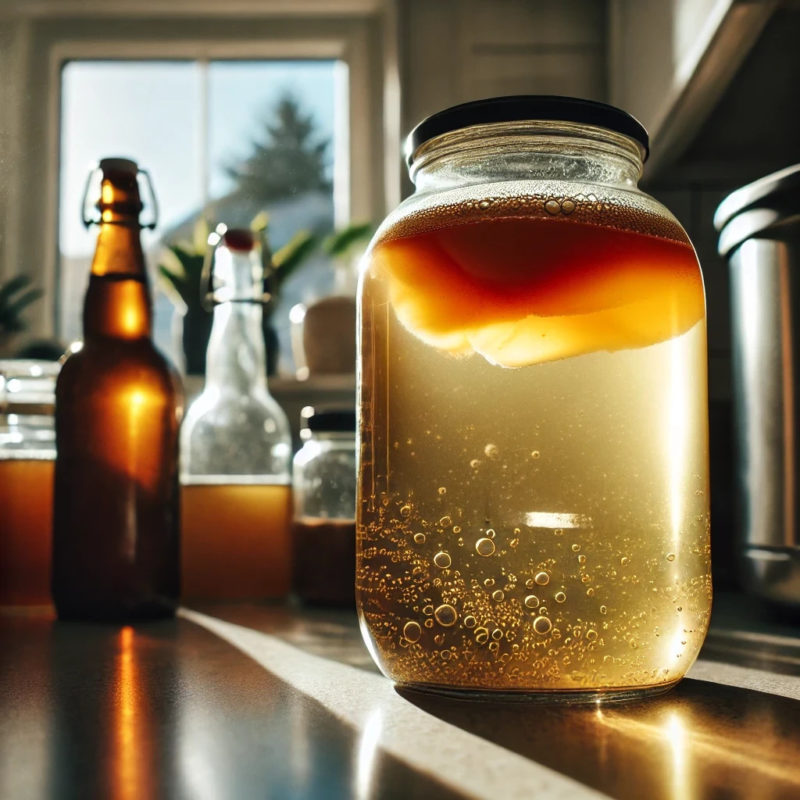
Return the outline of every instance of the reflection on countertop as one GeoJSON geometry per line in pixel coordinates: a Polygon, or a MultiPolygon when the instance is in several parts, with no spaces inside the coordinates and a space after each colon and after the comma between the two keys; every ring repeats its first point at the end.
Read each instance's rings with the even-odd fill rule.
{"type": "Polygon", "coordinates": [[[643,701],[579,706],[514,702],[471,702],[397,689],[378,674],[362,644],[354,613],[301,610],[284,606],[232,605],[183,611],[178,620],[126,627],[55,623],[47,614],[0,619],[0,797],[111,797],[274,798],[467,797],[521,797],[714,798],[783,798],[800,796],[800,626],[797,622],[768,620],[741,597],[718,597],[708,642],[688,677],[668,694],[643,701]]]}

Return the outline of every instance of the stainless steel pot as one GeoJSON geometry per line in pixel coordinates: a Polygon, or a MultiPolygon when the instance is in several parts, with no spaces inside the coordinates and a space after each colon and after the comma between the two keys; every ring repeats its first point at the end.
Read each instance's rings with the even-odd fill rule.
{"type": "Polygon", "coordinates": [[[765,177],[732,193],[718,207],[714,221],[719,237],[719,253],[728,259],[731,274],[734,416],[738,457],[736,467],[738,495],[738,545],[742,578],[747,589],[765,599],[786,605],[800,605],[800,537],[798,491],[800,479],[800,408],[798,404],[798,377],[800,373],[800,180],[800,164],[765,177]]]}

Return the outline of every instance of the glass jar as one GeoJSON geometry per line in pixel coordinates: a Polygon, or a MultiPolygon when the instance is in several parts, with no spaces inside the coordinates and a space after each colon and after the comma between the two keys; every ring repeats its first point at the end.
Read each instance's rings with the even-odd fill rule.
{"type": "Polygon", "coordinates": [[[699,652],[708,623],[710,604],[706,339],[704,293],[700,269],[687,235],[668,210],[636,187],[648,149],[647,133],[630,115],[604,104],[555,97],[511,97],[471,103],[441,112],[420,124],[408,139],[408,163],[417,190],[380,227],[365,258],[360,287],[359,488],[357,511],[357,602],[364,638],[382,671],[399,684],[432,690],[520,694],[577,700],[665,691],[682,677],[699,652]]]}
{"type": "Polygon", "coordinates": [[[50,604],[51,553],[54,461],[55,457],[54,392],[59,365],[53,362],[24,360],[0,360],[0,607],[37,606],[50,604]]]}
{"type": "Polygon", "coordinates": [[[209,286],[214,305],[213,323],[208,347],[204,390],[188,408],[180,438],[182,518],[182,591],[185,599],[226,600],[282,598],[289,594],[291,581],[290,540],[291,504],[291,439],[287,417],[268,390],[261,305],[269,298],[264,292],[264,267],[259,239],[250,230],[228,229],[222,224],[209,240],[213,249],[209,254],[209,286]]]}
{"type": "Polygon", "coordinates": [[[293,532],[294,588],[298,597],[305,602],[319,605],[353,606],[355,601],[355,509],[356,487],[355,414],[352,409],[316,409],[309,407],[303,409],[301,434],[304,444],[294,458],[294,482],[295,516],[293,532]]]}

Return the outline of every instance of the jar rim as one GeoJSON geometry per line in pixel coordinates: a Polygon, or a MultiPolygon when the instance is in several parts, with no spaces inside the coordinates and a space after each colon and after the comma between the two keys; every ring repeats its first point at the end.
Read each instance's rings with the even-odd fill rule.
{"type": "Polygon", "coordinates": [[[649,155],[649,139],[647,131],[637,119],[622,109],[602,102],[558,95],[512,95],[481,99],[449,107],[426,118],[413,129],[406,140],[405,151],[407,166],[411,166],[417,149],[426,142],[441,135],[464,128],[491,123],[534,121],[559,121],[585,124],[608,129],[631,138],[643,148],[643,162],[649,155]]]}

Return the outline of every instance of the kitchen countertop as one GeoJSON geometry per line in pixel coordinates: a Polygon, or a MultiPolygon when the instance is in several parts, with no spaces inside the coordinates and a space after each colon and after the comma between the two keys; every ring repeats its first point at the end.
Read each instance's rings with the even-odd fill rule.
{"type": "Polygon", "coordinates": [[[711,630],[700,657],[685,679],[670,693],[643,701],[582,706],[459,701],[432,695],[400,692],[377,672],[361,640],[354,614],[345,611],[303,610],[286,606],[231,605],[181,611],[177,620],[126,627],[56,622],[46,613],[0,617],[0,798],[281,798],[355,798],[575,798],[785,798],[800,797],[800,621],[766,621],[744,597],[723,595],[716,600],[711,630]]]}

